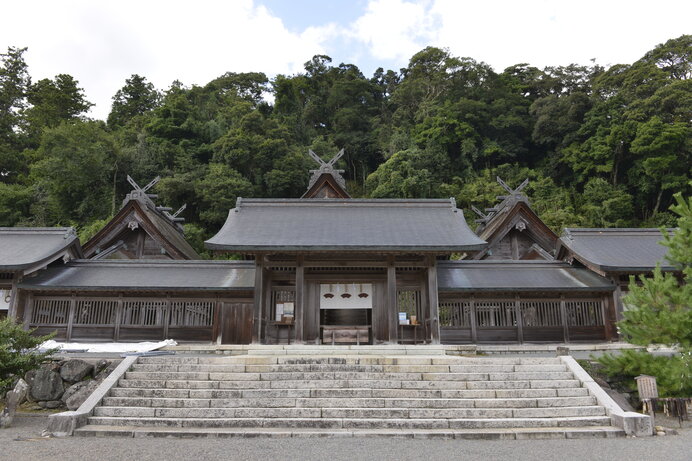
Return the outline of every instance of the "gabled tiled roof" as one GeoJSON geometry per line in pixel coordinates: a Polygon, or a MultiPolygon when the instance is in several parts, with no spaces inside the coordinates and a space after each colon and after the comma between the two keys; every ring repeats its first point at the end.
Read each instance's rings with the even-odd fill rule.
{"type": "Polygon", "coordinates": [[[75,256],[80,257],[82,253],[74,228],[63,228],[0,228],[0,271],[17,271],[26,269],[32,266],[51,262],[61,256],[71,248],[75,256]]]}
{"type": "MultiPolygon", "coordinates": [[[[605,272],[644,272],[653,270],[658,262],[666,270],[675,270],[665,259],[667,248],[659,243],[664,239],[659,229],[643,228],[566,228],[558,243],[558,256],[562,259],[574,258],[586,265],[605,272]]],[[[673,228],[668,231],[673,232],[673,228]]]]}
{"type": "Polygon", "coordinates": [[[476,251],[484,247],[485,243],[470,230],[465,221],[461,210],[457,209],[453,201],[448,199],[413,200],[373,199],[285,199],[281,200],[261,199],[239,199],[236,208],[230,211],[227,221],[219,232],[205,243],[208,249],[241,252],[274,251],[393,251],[455,252],[476,251]]]}

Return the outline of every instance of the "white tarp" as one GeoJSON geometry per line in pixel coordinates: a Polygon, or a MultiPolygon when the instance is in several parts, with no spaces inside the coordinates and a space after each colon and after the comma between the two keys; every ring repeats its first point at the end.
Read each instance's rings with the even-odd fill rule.
{"type": "Polygon", "coordinates": [[[97,353],[106,352],[111,353],[140,352],[147,352],[156,350],[168,346],[173,346],[178,345],[176,341],[170,339],[159,342],[117,343],[80,343],[74,342],[66,343],[49,340],[40,345],[38,349],[47,349],[58,348],[62,351],[66,352],[73,351],[83,351],[97,353]]]}

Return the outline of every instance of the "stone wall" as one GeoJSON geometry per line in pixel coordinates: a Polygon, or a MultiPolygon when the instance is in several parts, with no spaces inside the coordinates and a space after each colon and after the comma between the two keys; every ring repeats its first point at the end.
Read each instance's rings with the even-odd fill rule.
{"type": "Polygon", "coordinates": [[[30,371],[25,375],[24,379],[28,384],[27,401],[35,403],[37,408],[46,408],[50,409],[63,408],[70,410],[76,410],[81,404],[115,368],[120,360],[88,359],[68,359],[64,360],[55,360],[42,365],[39,369],[30,371]]]}

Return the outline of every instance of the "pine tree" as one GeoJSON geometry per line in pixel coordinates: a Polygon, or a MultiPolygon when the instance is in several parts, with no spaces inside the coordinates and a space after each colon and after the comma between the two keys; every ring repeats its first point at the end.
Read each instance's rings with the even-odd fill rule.
{"type": "Polygon", "coordinates": [[[685,198],[679,193],[674,195],[676,202],[670,209],[679,216],[677,222],[678,226],[672,234],[662,228],[664,238],[662,244],[668,247],[666,258],[671,265],[680,271],[681,277],[673,272],[663,272],[659,266],[654,270],[653,277],[630,278],[630,291],[624,300],[630,308],[624,313],[624,320],[618,324],[622,335],[631,343],[644,346],[659,344],[675,348],[679,353],[671,357],[654,356],[644,351],[627,351],[618,356],[606,355],[600,359],[607,373],[631,378],[640,374],[649,374],[657,377],[661,396],[692,396],[692,286],[688,283],[692,274],[692,197],[685,198]]]}

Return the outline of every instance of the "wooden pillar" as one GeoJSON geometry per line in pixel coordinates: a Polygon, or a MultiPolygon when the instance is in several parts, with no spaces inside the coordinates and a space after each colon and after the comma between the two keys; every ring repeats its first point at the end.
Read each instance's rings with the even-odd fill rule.
{"type": "Polygon", "coordinates": [[[118,297],[118,302],[116,312],[115,320],[114,333],[113,338],[115,342],[119,341],[120,333],[120,326],[122,322],[123,310],[124,306],[123,299],[123,294],[119,292],[118,297]]]}
{"type": "Polygon", "coordinates": [[[618,337],[615,318],[615,304],[613,298],[610,296],[604,296],[601,300],[602,309],[601,310],[602,318],[604,323],[605,339],[608,341],[616,340],[618,337]]]}
{"type": "Polygon", "coordinates": [[[18,290],[17,286],[20,281],[20,276],[21,272],[15,272],[11,284],[10,297],[8,313],[9,318],[17,319],[18,301],[18,290]]]}
{"type": "Polygon", "coordinates": [[[255,256],[255,277],[254,296],[252,344],[259,344],[261,341],[261,332],[263,327],[262,322],[262,311],[264,307],[265,300],[264,291],[264,272],[263,255],[259,254],[255,256]]]}
{"type": "Polygon", "coordinates": [[[472,341],[475,345],[478,341],[477,328],[477,321],[475,301],[475,297],[472,295],[470,299],[470,314],[471,336],[472,341]]]}
{"type": "Polygon", "coordinates": [[[163,315],[163,327],[162,331],[163,339],[168,339],[170,318],[171,312],[171,304],[170,293],[166,293],[166,300],[163,315]]]}
{"type": "Polygon", "coordinates": [[[615,274],[610,276],[611,282],[615,285],[615,289],[612,295],[613,304],[615,313],[615,318],[617,322],[623,320],[623,315],[624,307],[622,301],[622,292],[621,285],[619,279],[619,275],[615,274]]]}
{"type": "Polygon", "coordinates": [[[523,322],[521,308],[521,304],[519,295],[515,295],[515,314],[517,326],[517,334],[519,343],[524,343],[523,334],[523,322]]]}
{"type": "Polygon", "coordinates": [[[569,343],[569,333],[567,313],[566,304],[564,297],[564,295],[560,295],[560,311],[562,319],[563,331],[563,338],[565,343],[569,343]]]}
{"type": "Polygon", "coordinates": [[[72,332],[74,320],[76,305],[76,294],[72,291],[69,307],[67,319],[66,340],[69,341],[72,339],[72,332]]]}
{"type": "Polygon", "coordinates": [[[306,317],[305,310],[305,288],[304,265],[304,259],[303,255],[298,255],[296,262],[295,295],[295,343],[301,344],[304,340],[304,322],[306,317]]]}
{"type": "Polygon", "coordinates": [[[31,322],[31,318],[33,313],[34,307],[34,298],[33,293],[29,292],[26,303],[27,305],[25,309],[23,321],[24,321],[24,329],[28,330],[31,322]]]}
{"type": "Polygon", "coordinates": [[[395,344],[398,342],[398,312],[396,274],[396,268],[394,264],[394,257],[390,256],[388,259],[387,274],[387,301],[386,305],[387,319],[388,342],[395,344]]]}
{"type": "Polygon", "coordinates": [[[431,344],[440,344],[439,302],[438,295],[437,270],[436,257],[434,256],[430,256],[427,271],[428,298],[430,321],[431,329],[430,336],[431,344]]]}

